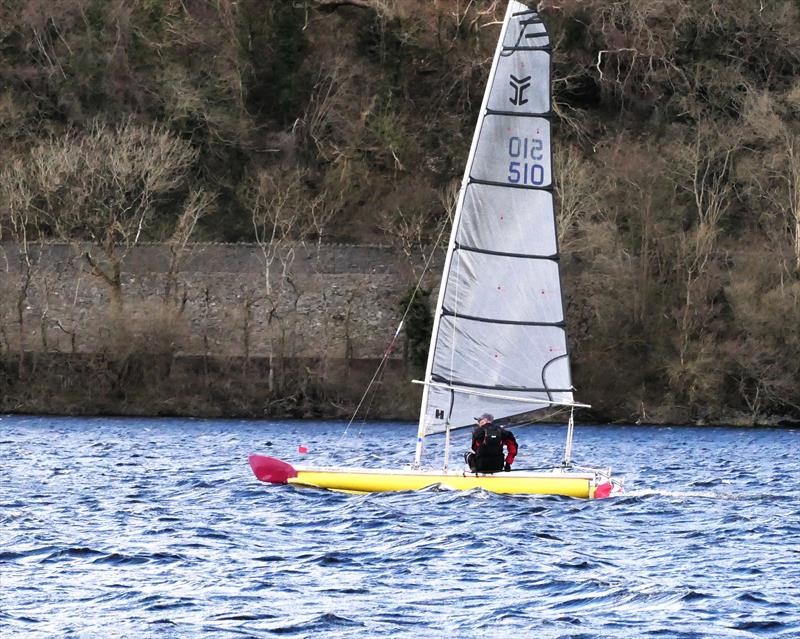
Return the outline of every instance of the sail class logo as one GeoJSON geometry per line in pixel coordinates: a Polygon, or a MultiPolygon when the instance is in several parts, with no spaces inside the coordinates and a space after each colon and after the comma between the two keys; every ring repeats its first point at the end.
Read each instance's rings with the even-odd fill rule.
{"type": "Polygon", "coordinates": [[[529,75],[523,78],[518,78],[512,74],[510,77],[510,85],[514,91],[514,95],[510,98],[509,97],[511,103],[516,106],[520,106],[527,103],[528,99],[523,96],[525,92],[531,85],[530,81],[532,76],[529,75]]]}

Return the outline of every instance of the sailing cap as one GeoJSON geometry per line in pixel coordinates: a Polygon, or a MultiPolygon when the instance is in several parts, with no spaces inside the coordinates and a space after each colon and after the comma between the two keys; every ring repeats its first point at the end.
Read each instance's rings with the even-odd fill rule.
{"type": "Polygon", "coordinates": [[[485,413],[474,419],[477,421],[486,420],[492,422],[494,421],[493,415],[492,415],[488,413],[485,413]]]}

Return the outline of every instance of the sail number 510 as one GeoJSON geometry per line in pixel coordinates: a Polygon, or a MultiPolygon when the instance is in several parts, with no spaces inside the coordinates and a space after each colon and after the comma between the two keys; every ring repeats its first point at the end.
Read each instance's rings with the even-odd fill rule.
{"type": "Polygon", "coordinates": [[[510,137],[508,149],[510,158],[519,158],[510,161],[507,180],[512,184],[523,184],[537,186],[544,184],[545,174],[544,165],[537,163],[545,158],[543,152],[544,145],[543,140],[536,138],[528,138],[510,137]]]}

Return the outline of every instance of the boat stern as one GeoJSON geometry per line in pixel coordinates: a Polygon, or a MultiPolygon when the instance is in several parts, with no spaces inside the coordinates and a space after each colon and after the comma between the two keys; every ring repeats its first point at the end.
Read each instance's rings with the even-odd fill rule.
{"type": "Polygon", "coordinates": [[[591,498],[596,499],[602,499],[623,494],[623,487],[621,481],[609,477],[603,476],[598,478],[598,480],[594,485],[591,494],[591,498]]]}

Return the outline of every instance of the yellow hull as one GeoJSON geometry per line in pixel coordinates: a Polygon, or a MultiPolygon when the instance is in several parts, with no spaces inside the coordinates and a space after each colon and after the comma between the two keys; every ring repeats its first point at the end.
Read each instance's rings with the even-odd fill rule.
{"type": "Polygon", "coordinates": [[[494,493],[517,494],[559,495],[580,498],[593,498],[596,485],[595,475],[583,473],[525,473],[517,472],[482,475],[412,471],[377,471],[356,469],[326,470],[305,470],[297,467],[297,476],[288,479],[288,483],[299,486],[313,487],[355,493],[361,493],[418,490],[434,486],[455,490],[468,490],[478,488],[494,493]]]}
{"type": "Polygon", "coordinates": [[[478,475],[463,471],[457,472],[352,468],[328,468],[318,469],[295,467],[278,459],[260,455],[250,455],[249,464],[258,480],[276,484],[289,484],[352,493],[390,492],[395,491],[414,491],[436,486],[454,490],[469,490],[479,488],[490,492],[506,494],[532,494],[568,496],[578,498],[602,498],[623,493],[621,482],[612,479],[609,471],[586,468],[569,470],[555,469],[549,472],[517,471],[478,475]]]}

